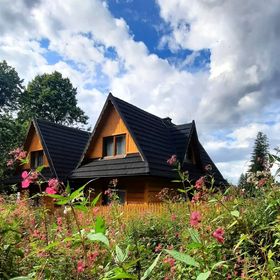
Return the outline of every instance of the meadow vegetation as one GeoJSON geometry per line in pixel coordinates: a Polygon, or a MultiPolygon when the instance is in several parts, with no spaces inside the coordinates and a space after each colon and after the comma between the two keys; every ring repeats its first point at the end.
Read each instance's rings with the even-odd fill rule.
{"type": "MultiPolygon", "coordinates": [[[[163,203],[155,205],[120,205],[114,187],[106,190],[111,199],[110,206],[99,206],[100,194],[96,194],[94,200],[88,198],[93,196],[85,185],[72,192],[69,186],[64,186],[54,178],[46,182],[40,175],[41,168],[30,172],[22,172],[22,185],[23,191],[20,199],[14,195],[0,197],[0,279],[7,279],[136,279],[140,280],[149,279],[195,279],[199,280],[212,279],[280,279],[280,188],[274,177],[268,172],[260,174],[250,174],[250,184],[254,185],[255,191],[253,195],[247,196],[246,190],[231,186],[224,190],[217,191],[212,175],[202,177],[191,186],[188,182],[188,174],[181,171],[178,163],[174,157],[169,163],[179,174],[178,190],[174,196],[174,190],[164,189],[158,194],[163,203]],[[28,189],[34,182],[40,186],[40,193],[33,198],[28,197],[28,189]],[[39,206],[30,206],[35,199],[39,199],[39,206]]],[[[270,158],[275,164],[279,159],[276,155],[270,158]]]]}

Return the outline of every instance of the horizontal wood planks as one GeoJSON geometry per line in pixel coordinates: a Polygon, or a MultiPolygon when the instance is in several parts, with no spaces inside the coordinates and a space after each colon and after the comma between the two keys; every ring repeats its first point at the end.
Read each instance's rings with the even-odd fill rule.
{"type": "Polygon", "coordinates": [[[112,104],[109,104],[107,108],[92,140],[88,149],[86,157],[89,158],[99,158],[103,156],[103,138],[106,137],[115,135],[126,134],[126,152],[127,154],[131,153],[135,153],[139,152],[137,147],[135,143],[123,121],[118,113],[115,109],[112,104]]]}

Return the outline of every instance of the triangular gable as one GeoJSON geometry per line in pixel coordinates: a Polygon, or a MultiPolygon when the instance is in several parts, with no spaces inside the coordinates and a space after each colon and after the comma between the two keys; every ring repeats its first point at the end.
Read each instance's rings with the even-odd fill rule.
{"type": "MultiPolygon", "coordinates": [[[[101,136],[104,131],[102,131],[102,122],[106,122],[108,116],[111,118],[117,117],[116,125],[119,125],[120,128],[126,130],[130,140],[128,144],[129,146],[129,151],[133,152],[138,152],[143,160],[148,167],[148,164],[142,151],[132,131],[128,125],[122,113],[119,109],[115,101],[115,98],[110,92],[101,111],[92,133],[88,142],[85,148],[82,156],[77,166],[78,168],[82,162],[86,161],[90,158],[95,156],[100,155],[100,141],[99,144],[99,152],[93,147],[94,143],[98,138],[98,136],[101,136]]],[[[101,138],[98,139],[101,141],[101,138]]],[[[109,121],[108,126],[109,128],[109,121]]]]}
{"type": "MultiPolygon", "coordinates": [[[[23,149],[28,152],[29,157],[31,152],[39,151],[43,151],[44,152],[43,159],[43,165],[46,167],[50,167],[51,171],[51,173],[55,175],[56,177],[56,173],[54,169],[53,164],[46,145],[44,140],[41,134],[40,129],[35,119],[33,119],[30,124],[26,138],[24,144],[23,149]]],[[[30,169],[30,162],[22,166],[25,169],[30,169]]]]}
{"type": "Polygon", "coordinates": [[[139,150],[134,140],[119,113],[110,101],[107,105],[102,118],[99,123],[91,140],[90,144],[86,153],[85,157],[90,159],[101,158],[103,155],[103,138],[105,137],[119,135],[126,135],[126,154],[139,153],[139,150]]]}

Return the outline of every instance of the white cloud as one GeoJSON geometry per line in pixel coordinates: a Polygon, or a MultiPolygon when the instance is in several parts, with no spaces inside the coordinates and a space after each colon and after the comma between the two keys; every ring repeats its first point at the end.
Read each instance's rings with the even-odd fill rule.
{"type": "Polygon", "coordinates": [[[37,74],[56,70],[67,76],[78,89],[79,103],[90,117],[92,125],[100,111],[108,91],[153,113],[164,117],[168,115],[180,123],[196,120],[200,136],[211,156],[218,161],[221,168],[225,173],[232,172],[232,177],[237,178],[240,163],[250,151],[253,140],[258,130],[266,132],[274,146],[279,140],[278,132],[280,127],[279,96],[279,75],[280,10],[277,0],[262,1],[186,0],[158,0],[162,17],[172,27],[172,34],[164,36],[159,43],[161,48],[168,46],[174,52],[181,48],[194,50],[194,54],[176,67],[150,53],[144,43],[135,41],[124,19],[115,19],[109,12],[105,2],[94,0],[85,0],[81,2],[75,0],[61,1],[18,0],[12,5],[6,0],[0,2],[0,57],[7,60],[27,82],[37,74]],[[211,59],[208,72],[189,73],[181,70],[184,65],[192,63],[201,49],[211,49],[211,59]],[[46,37],[50,43],[48,48],[64,59],[50,66],[45,58],[46,50],[37,42],[46,37]],[[110,58],[106,52],[110,47],[117,53],[110,58]]]}

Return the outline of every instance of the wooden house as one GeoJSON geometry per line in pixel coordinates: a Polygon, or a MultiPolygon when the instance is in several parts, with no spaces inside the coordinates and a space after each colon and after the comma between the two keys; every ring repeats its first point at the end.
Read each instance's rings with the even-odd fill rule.
{"type": "MultiPolygon", "coordinates": [[[[92,181],[88,186],[94,190],[96,194],[108,189],[110,182],[114,179],[119,179],[115,189],[123,203],[146,203],[158,201],[156,196],[160,190],[166,187],[175,189],[179,186],[171,182],[179,176],[167,162],[172,155],[176,155],[184,171],[188,171],[190,179],[194,182],[206,173],[205,168],[209,163],[212,167],[212,173],[215,178],[216,185],[221,185],[226,183],[221,174],[199,141],[196,130],[195,122],[179,125],[175,125],[170,118],[160,118],[109,94],[94,129],[92,134],[78,129],[72,128],[42,120],[32,120],[24,145],[24,150],[28,151],[29,163],[22,167],[21,171],[33,169],[41,165],[45,166],[42,173],[46,180],[54,177],[63,182],[70,181],[72,188],[76,188],[89,181],[92,181]]],[[[20,171],[17,176],[13,182],[20,182],[20,171]]],[[[108,198],[103,195],[103,203],[108,202],[108,198]]],[[[31,192],[36,191],[36,186],[32,186],[31,192]]]]}
{"type": "MultiPolygon", "coordinates": [[[[221,174],[200,143],[197,135],[195,122],[179,125],[173,124],[170,118],[160,118],[109,94],[104,106],[78,165],[69,178],[75,183],[94,180],[91,184],[96,193],[107,190],[112,179],[118,179],[116,190],[122,202],[127,203],[147,203],[157,201],[156,195],[162,188],[169,187],[179,187],[170,182],[178,176],[171,166],[167,163],[167,159],[174,155],[176,155],[183,169],[189,172],[190,179],[194,181],[206,174],[205,168],[209,163],[212,167],[212,172],[218,185],[226,183],[221,174]]],[[[106,203],[106,196],[102,199],[106,203]]]]}
{"type": "Polygon", "coordinates": [[[6,182],[7,184],[18,183],[21,179],[20,175],[23,170],[35,169],[39,166],[44,166],[42,174],[46,181],[51,178],[56,178],[60,181],[65,182],[70,174],[77,165],[80,159],[84,149],[90,137],[90,133],[88,132],[43,120],[33,119],[30,124],[23,148],[27,152],[27,156],[29,159],[28,163],[21,166],[17,171],[17,175],[6,182]]]}

